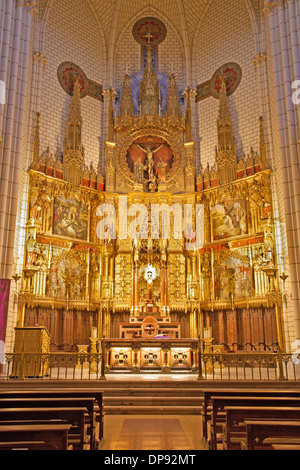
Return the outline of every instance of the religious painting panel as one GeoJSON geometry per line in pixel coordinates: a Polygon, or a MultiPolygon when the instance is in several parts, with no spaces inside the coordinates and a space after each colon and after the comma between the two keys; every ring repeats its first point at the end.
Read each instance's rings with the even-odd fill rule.
{"type": "Polygon", "coordinates": [[[85,204],[75,199],[66,199],[63,197],[57,197],[54,201],[53,233],[56,235],[83,240],[87,240],[88,232],[88,206],[85,204]]]}
{"type": "Polygon", "coordinates": [[[218,300],[243,299],[251,296],[252,289],[251,276],[251,269],[248,263],[240,259],[229,256],[215,270],[215,298],[218,300]]]}
{"type": "Polygon", "coordinates": [[[84,300],[86,297],[86,265],[85,260],[78,255],[71,253],[62,253],[62,254],[56,258],[53,259],[49,274],[49,290],[48,297],[54,297],[59,299],[80,300],[84,300]]]}
{"type": "Polygon", "coordinates": [[[217,204],[213,206],[211,211],[212,223],[213,239],[214,241],[243,235],[247,233],[247,218],[246,201],[243,199],[237,199],[233,200],[227,199],[221,204],[217,204]]]}

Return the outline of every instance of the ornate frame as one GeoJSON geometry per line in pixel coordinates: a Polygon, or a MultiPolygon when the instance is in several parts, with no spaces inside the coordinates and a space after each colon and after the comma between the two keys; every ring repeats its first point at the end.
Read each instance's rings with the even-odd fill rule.
{"type": "Polygon", "coordinates": [[[129,184],[134,184],[134,174],[130,170],[127,163],[127,152],[130,146],[139,138],[147,136],[155,136],[164,139],[171,148],[174,155],[174,162],[172,167],[167,176],[167,183],[168,183],[175,179],[178,174],[183,168],[183,157],[185,150],[183,144],[174,136],[163,130],[152,129],[146,128],[142,128],[127,135],[120,141],[116,149],[117,161],[117,171],[122,174],[129,184]]]}

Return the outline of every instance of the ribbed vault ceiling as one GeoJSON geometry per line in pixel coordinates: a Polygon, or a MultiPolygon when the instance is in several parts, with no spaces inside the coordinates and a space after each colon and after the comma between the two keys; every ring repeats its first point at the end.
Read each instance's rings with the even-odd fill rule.
{"type": "MultiPolygon", "coordinates": [[[[154,14],[163,21],[168,20],[173,25],[177,32],[181,36],[183,44],[187,48],[191,48],[195,34],[199,28],[212,2],[220,2],[220,8],[226,8],[226,0],[120,0],[81,0],[87,2],[90,6],[94,13],[106,43],[107,52],[113,47],[116,40],[125,27],[129,24],[131,19],[139,16],[153,16],[154,14]]],[[[237,7],[242,6],[246,3],[252,20],[258,19],[263,0],[236,0],[237,7]]],[[[40,17],[44,16],[47,6],[52,3],[52,0],[39,0],[40,17]]]]}

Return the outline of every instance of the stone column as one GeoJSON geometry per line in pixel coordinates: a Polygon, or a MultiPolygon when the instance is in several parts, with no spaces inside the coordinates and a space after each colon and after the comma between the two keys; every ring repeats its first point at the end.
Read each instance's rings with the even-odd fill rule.
{"type": "Polygon", "coordinates": [[[36,12],[36,2],[27,0],[5,0],[2,9],[5,19],[1,24],[2,32],[2,41],[0,47],[1,64],[0,69],[0,79],[6,83],[6,104],[1,106],[0,125],[0,134],[3,141],[0,145],[1,176],[0,181],[0,198],[1,202],[0,217],[0,267],[1,277],[10,279],[12,274],[16,219],[18,198],[20,175],[22,168],[22,158],[21,147],[24,130],[24,116],[26,85],[28,78],[29,63],[33,22],[33,16],[36,12]]]}
{"type": "MultiPolygon", "coordinates": [[[[273,65],[276,96],[277,115],[279,132],[282,185],[289,259],[290,281],[295,327],[295,339],[300,339],[300,297],[299,293],[300,281],[300,256],[299,249],[300,235],[299,231],[300,221],[300,203],[299,180],[300,176],[299,165],[299,145],[297,141],[297,134],[296,125],[298,112],[292,102],[292,83],[294,75],[293,68],[289,54],[289,35],[294,26],[289,20],[289,15],[293,14],[293,0],[265,0],[265,13],[268,17],[272,55],[270,59],[273,65]]],[[[296,58],[295,51],[297,47],[297,40],[299,48],[299,41],[293,32],[293,44],[292,49],[296,58]]]]}
{"type": "MultiPolygon", "coordinates": [[[[292,73],[293,81],[300,81],[300,42],[299,38],[300,20],[300,15],[297,16],[296,5],[296,0],[289,0],[287,9],[288,9],[287,15],[289,20],[290,30],[290,41],[292,57],[293,75],[292,73]]],[[[298,145],[300,138],[300,104],[296,108],[297,125],[296,129],[298,145]]]]}

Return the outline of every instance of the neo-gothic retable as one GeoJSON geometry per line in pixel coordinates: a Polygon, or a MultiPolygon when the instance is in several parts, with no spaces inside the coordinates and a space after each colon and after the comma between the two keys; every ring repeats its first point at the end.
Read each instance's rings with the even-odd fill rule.
{"type": "Polygon", "coordinates": [[[192,370],[196,369],[198,340],[204,340],[220,353],[295,351],[300,340],[300,201],[299,191],[300,109],[300,9],[299,0],[138,0],[1,0],[0,15],[0,340],[6,352],[44,349],[35,339],[36,329],[43,328],[47,333],[44,346],[54,352],[90,351],[105,336],[109,352],[106,365],[107,371],[192,370]]]}

